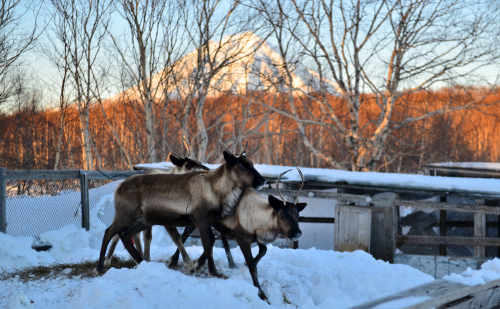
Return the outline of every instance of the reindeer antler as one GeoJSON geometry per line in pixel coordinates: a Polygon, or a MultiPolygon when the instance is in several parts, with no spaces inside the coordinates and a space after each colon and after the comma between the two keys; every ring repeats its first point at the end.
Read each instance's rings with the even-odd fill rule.
{"type": "Polygon", "coordinates": [[[217,129],[217,133],[219,137],[219,143],[223,146],[225,151],[226,151],[232,155],[235,156],[233,152],[229,150],[229,149],[226,144],[225,144],[219,131],[217,129]]]}
{"type": "Polygon", "coordinates": [[[242,146],[242,152],[241,150],[240,156],[244,155],[245,153],[245,151],[248,145],[248,140],[243,148],[242,146]]]}
{"type": "Polygon", "coordinates": [[[184,157],[180,155],[173,150],[170,146],[166,140],[165,138],[165,143],[171,152],[176,156],[180,158],[182,158],[184,157]]]}
{"type": "Polygon", "coordinates": [[[184,144],[188,151],[188,155],[187,153],[186,158],[190,156],[191,152],[191,149],[188,143],[187,144],[187,140],[183,137],[182,138],[184,142],[184,144]]]}
{"type": "Polygon", "coordinates": [[[257,147],[254,148],[248,152],[241,153],[243,154],[241,155],[248,156],[249,156],[253,154],[258,150],[259,146],[258,144],[257,147]]]}
{"type": "Polygon", "coordinates": [[[282,176],[286,173],[290,171],[292,171],[290,170],[292,169],[288,170],[282,173],[278,176],[276,188],[285,206],[286,204],[286,202],[284,198],[279,189],[279,183],[281,176],[282,176]]]}
{"type": "Polygon", "coordinates": [[[297,204],[298,202],[298,200],[300,192],[304,185],[305,179],[304,181],[304,177],[301,171],[297,166],[296,168],[297,170],[300,175],[302,180],[301,184],[297,193],[297,195],[294,200],[294,204],[297,204]]]}
{"type": "Polygon", "coordinates": [[[248,141],[242,149],[242,152],[238,155],[235,154],[231,151],[229,149],[222,139],[222,137],[219,131],[217,129],[217,133],[219,137],[219,142],[224,148],[227,152],[236,157],[247,156],[249,156],[253,154],[258,150],[259,146],[259,145],[248,152],[246,152],[246,149],[248,145],[248,141]]]}

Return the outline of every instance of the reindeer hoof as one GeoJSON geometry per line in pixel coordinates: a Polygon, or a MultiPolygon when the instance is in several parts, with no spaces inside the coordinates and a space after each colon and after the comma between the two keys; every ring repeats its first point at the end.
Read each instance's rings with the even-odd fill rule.
{"type": "Polygon", "coordinates": [[[228,267],[231,269],[238,269],[238,266],[234,263],[229,263],[228,267]]]}
{"type": "Polygon", "coordinates": [[[217,271],[214,271],[210,272],[211,276],[222,279],[228,279],[228,276],[225,275],[217,271]]]}
{"type": "Polygon", "coordinates": [[[96,275],[101,275],[105,273],[104,267],[97,266],[96,269],[94,269],[93,273],[96,275]]]}
{"type": "Polygon", "coordinates": [[[258,295],[262,300],[267,302],[268,304],[269,302],[263,291],[259,289],[258,295]]]}
{"type": "Polygon", "coordinates": [[[171,262],[168,264],[168,268],[171,269],[176,269],[178,267],[178,263],[177,262],[173,263],[175,262],[171,262]]]}

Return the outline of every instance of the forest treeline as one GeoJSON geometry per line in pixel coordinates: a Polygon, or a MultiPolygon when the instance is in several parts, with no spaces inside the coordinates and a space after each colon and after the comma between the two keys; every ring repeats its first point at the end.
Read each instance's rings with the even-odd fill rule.
{"type": "MultiPolygon", "coordinates": [[[[414,173],[422,166],[433,162],[463,161],[497,162],[500,158],[500,149],[498,141],[500,136],[500,108],[495,105],[433,116],[397,129],[391,132],[376,171],[414,173]]],[[[266,164],[330,168],[329,163],[315,156],[301,143],[295,122],[256,103],[250,103],[247,99],[228,94],[206,98],[206,110],[211,111],[204,116],[209,138],[206,162],[219,163],[222,159],[218,132],[224,132],[224,140],[238,152],[242,143],[249,142],[249,147],[259,146],[258,152],[251,157],[253,162],[266,164]]],[[[0,114],[0,131],[2,135],[0,142],[0,162],[8,169],[81,169],[84,165],[80,118],[77,106],[70,106],[64,110],[64,118],[60,109],[41,108],[40,97],[33,96],[23,97],[13,112],[0,114]],[[57,155],[58,140],[61,127],[61,118],[64,122],[61,146],[57,155]]],[[[121,99],[115,99],[92,105],[90,109],[90,127],[93,164],[95,169],[108,170],[127,170],[131,168],[127,156],[132,164],[145,163],[149,160],[146,137],[143,130],[145,119],[138,103],[121,99]],[[110,130],[110,123],[123,145],[120,146],[110,130]]],[[[457,106],[468,100],[471,93],[483,99],[480,103],[497,102],[500,98],[500,94],[481,89],[444,88],[436,91],[414,93],[403,98],[396,106],[392,122],[396,124],[409,116],[416,117],[426,114],[429,110],[445,105],[452,97],[457,106]]],[[[168,111],[155,111],[160,115],[155,139],[157,147],[155,162],[167,161],[172,150],[180,154],[188,154],[180,129],[182,105],[173,99],[168,105],[168,111]]],[[[313,125],[305,125],[305,131],[315,148],[332,155],[339,161],[348,164],[349,158],[346,149],[324,130],[313,125]]],[[[369,121],[380,112],[376,103],[366,94],[360,126],[369,131],[375,128],[369,121]]],[[[264,102],[273,102],[275,106],[288,106],[288,96],[276,93],[254,95],[264,102]]],[[[340,97],[329,97],[345,122],[348,114],[340,97]]],[[[308,106],[307,98],[296,97],[295,101],[308,106]]],[[[302,107],[301,114],[311,113],[319,117],[320,111],[307,111],[302,107]]],[[[197,149],[196,136],[190,143],[192,148],[197,149]]],[[[196,122],[194,118],[189,122],[189,127],[196,127],[196,122]]]]}

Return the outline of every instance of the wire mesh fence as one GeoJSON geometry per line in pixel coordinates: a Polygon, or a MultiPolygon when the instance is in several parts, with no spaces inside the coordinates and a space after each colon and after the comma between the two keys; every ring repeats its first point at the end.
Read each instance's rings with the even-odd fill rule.
{"type": "Polygon", "coordinates": [[[460,198],[448,198],[446,202],[441,203],[429,201],[395,201],[394,212],[394,247],[397,253],[420,255],[467,257],[496,257],[500,251],[499,227],[499,208],[474,204],[474,199],[460,198]]]}
{"type": "MultiPolygon", "coordinates": [[[[80,179],[39,179],[35,180],[6,180],[6,231],[8,235],[25,237],[30,236],[34,237],[33,247],[37,248],[42,245],[39,236],[45,232],[59,229],[69,224],[73,224],[82,228],[82,199],[80,179]]],[[[92,179],[88,181],[89,197],[90,220],[98,220],[107,227],[112,223],[114,214],[113,195],[115,187],[124,180],[112,180],[92,179]]]]}
{"type": "Polygon", "coordinates": [[[15,236],[37,236],[44,232],[58,229],[68,224],[76,224],[81,226],[81,217],[78,216],[78,212],[81,207],[81,196],[79,180],[75,179],[63,179],[61,180],[8,180],[6,183],[6,198],[7,234],[15,236]]]}
{"type": "Polygon", "coordinates": [[[89,206],[91,215],[91,219],[96,218],[105,224],[106,228],[110,226],[113,220],[114,214],[114,209],[113,196],[116,186],[124,180],[112,180],[90,179],[89,182],[89,206]]]}

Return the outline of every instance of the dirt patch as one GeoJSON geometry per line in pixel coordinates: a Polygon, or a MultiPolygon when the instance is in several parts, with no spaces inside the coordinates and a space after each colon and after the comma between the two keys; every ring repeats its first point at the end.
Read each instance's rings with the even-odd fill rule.
{"type": "MultiPolygon", "coordinates": [[[[88,278],[101,276],[94,273],[97,261],[92,260],[77,263],[54,264],[24,268],[14,272],[5,272],[0,273],[0,280],[4,280],[12,278],[18,278],[23,281],[38,280],[42,278],[48,279],[63,276],[70,278],[78,277],[79,278],[88,278]]],[[[126,259],[117,257],[113,257],[110,266],[118,269],[125,268],[131,269],[137,265],[132,259],[126,259]]]]}

